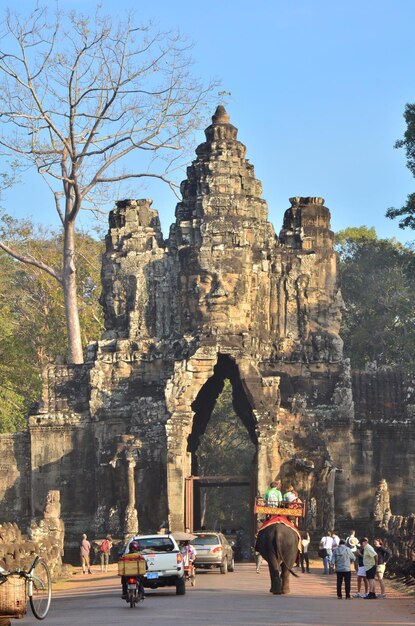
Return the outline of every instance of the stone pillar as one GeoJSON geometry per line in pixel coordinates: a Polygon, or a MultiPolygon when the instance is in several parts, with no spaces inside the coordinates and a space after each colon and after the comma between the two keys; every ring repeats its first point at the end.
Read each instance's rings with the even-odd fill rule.
{"type": "Polygon", "coordinates": [[[168,437],[167,448],[168,446],[167,457],[167,481],[168,503],[168,525],[171,530],[180,530],[184,529],[185,484],[185,464],[186,456],[181,447],[175,441],[181,442],[181,439],[176,440],[172,437],[168,437]]]}
{"type": "Polygon", "coordinates": [[[127,473],[128,497],[128,503],[126,509],[124,521],[124,536],[129,537],[137,534],[139,529],[138,520],[138,516],[136,508],[135,481],[135,473],[136,461],[132,452],[128,451],[126,455],[127,473]]]}
{"type": "Polygon", "coordinates": [[[135,471],[139,453],[142,443],[135,435],[122,435],[119,439],[114,456],[110,462],[110,465],[115,468],[119,461],[121,461],[122,466],[126,466],[126,474],[128,494],[128,500],[125,511],[124,520],[124,539],[126,540],[137,534],[139,530],[138,515],[136,508],[135,471]]]}
{"type": "Polygon", "coordinates": [[[269,433],[261,433],[258,437],[258,457],[257,480],[257,489],[262,496],[268,488],[271,481],[276,480],[280,470],[280,460],[278,450],[278,445],[277,436],[269,433]]]}

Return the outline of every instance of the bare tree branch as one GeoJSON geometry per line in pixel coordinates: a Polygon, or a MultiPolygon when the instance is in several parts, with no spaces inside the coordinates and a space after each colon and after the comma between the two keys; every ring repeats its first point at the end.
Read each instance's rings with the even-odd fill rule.
{"type": "MultiPolygon", "coordinates": [[[[45,264],[44,270],[63,282],[71,362],[82,362],[82,349],[76,303],[76,248],[75,225],[79,212],[98,190],[109,191],[111,184],[150,178],[168,185],[175,193],[178,186],[172,175],[178,170],[178,159],[167,157],[169,153],[184,154],[193,134],[204,122],[205,106],[216,86],[214,81],[204,84],[192,75],[189,54],[191,47],[181,36],[171,32],[159,32],[150,25],[137,26],[130,15],[125,23],[115,23],[98,8],[91,19],[73,11],[66,13],[56,11],[51,19],[47,7],[38,7],[23,20],[11,11],[6,13],[0,45],[0,154],[13,155],[36,170],[46,181],[53,195],[53,203],[63,228],[63,269],[61,277],[45,264]],[[139,168],[131,156],[139,151],[141,156],[139,168]]],[[[13,258],[29,263],[26,256],[16,253],[13,258]]],[[[41,268],[42,262],[29,260],[41,268]]],[[[95,214],[100,211],[93,200],[95,214]]]]}
{"type": "Polygon", "coordinates": [[[60,283],[62,284],[63,278],[61,274],[57,273],[54,269],[47,265],[42,262],[30,257],[25,256],[18,253],[2,242],[0,242],[0,248],[5,252],[17,260],[23,263],[34,266],[44,271],[54,278],[60,283]]]}

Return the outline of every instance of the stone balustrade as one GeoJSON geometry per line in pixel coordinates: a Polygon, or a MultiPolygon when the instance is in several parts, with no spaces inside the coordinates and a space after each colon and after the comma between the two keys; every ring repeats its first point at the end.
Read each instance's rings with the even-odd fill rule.
{"type": "Polygon", "coordinates": [[[60,516],[60,494],[58,490],[48,491],[43,516],[40,520],[32,520],[28,533],[24,534],[15,522],[8,522],[0,523],[0,566],[7,570],[13,570],[19,568],[28,568],[36,555],[41,556],[48,565],[53,579],[63,575],[65,568],[62,563],[64,539],[64,524],[60,516]]]}
{"type": "Polygon", "coordinates": [[[385,577],[401,581],[410,586],[415,586],[415,514],[411,514],[407,516],[391,515],[387,521],[375,527],[375,535],[381,537],[385,546],[392,554],[386,570],[385,577]]]}

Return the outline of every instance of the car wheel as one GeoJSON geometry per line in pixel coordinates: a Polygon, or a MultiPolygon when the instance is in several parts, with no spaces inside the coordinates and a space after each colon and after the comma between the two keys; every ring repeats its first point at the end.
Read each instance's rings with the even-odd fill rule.
{"type": "Polygon", "coordinates": [[[235,565],[234,558],[232,558],[230,563],[228,565],[228,571],[230,572],[234,572],[235,568],[235,565]]]}
{"type": "Polygon", "coordinates": [[[222,574],[227,574],[228,570],[228,563],[225,557],[225,560],[221,563],[220,568],[221,575],[222,574]]]}
{"type": "Polygon", "coordinates": [[[176,584],[176,595],[185,595],[186,591],[185,582],[185,578],[183,577],[181,578],[179,578],[176,584]]]}

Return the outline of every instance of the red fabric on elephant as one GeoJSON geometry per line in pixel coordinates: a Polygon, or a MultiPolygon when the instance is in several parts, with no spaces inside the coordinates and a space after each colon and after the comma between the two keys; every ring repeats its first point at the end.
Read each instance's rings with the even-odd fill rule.
{"type": "Polygon", "coordinates": [[[301,536],[296,526],[291,523],[286,517],[278,515],[271,518],[263,523],[258,529],[258,533],[265,528],[271,525],[276,524],[283,524],[287,526],[296,532],[298,539],[298,549],[300,553],[302,548],[301,540],[301,536]]]}

